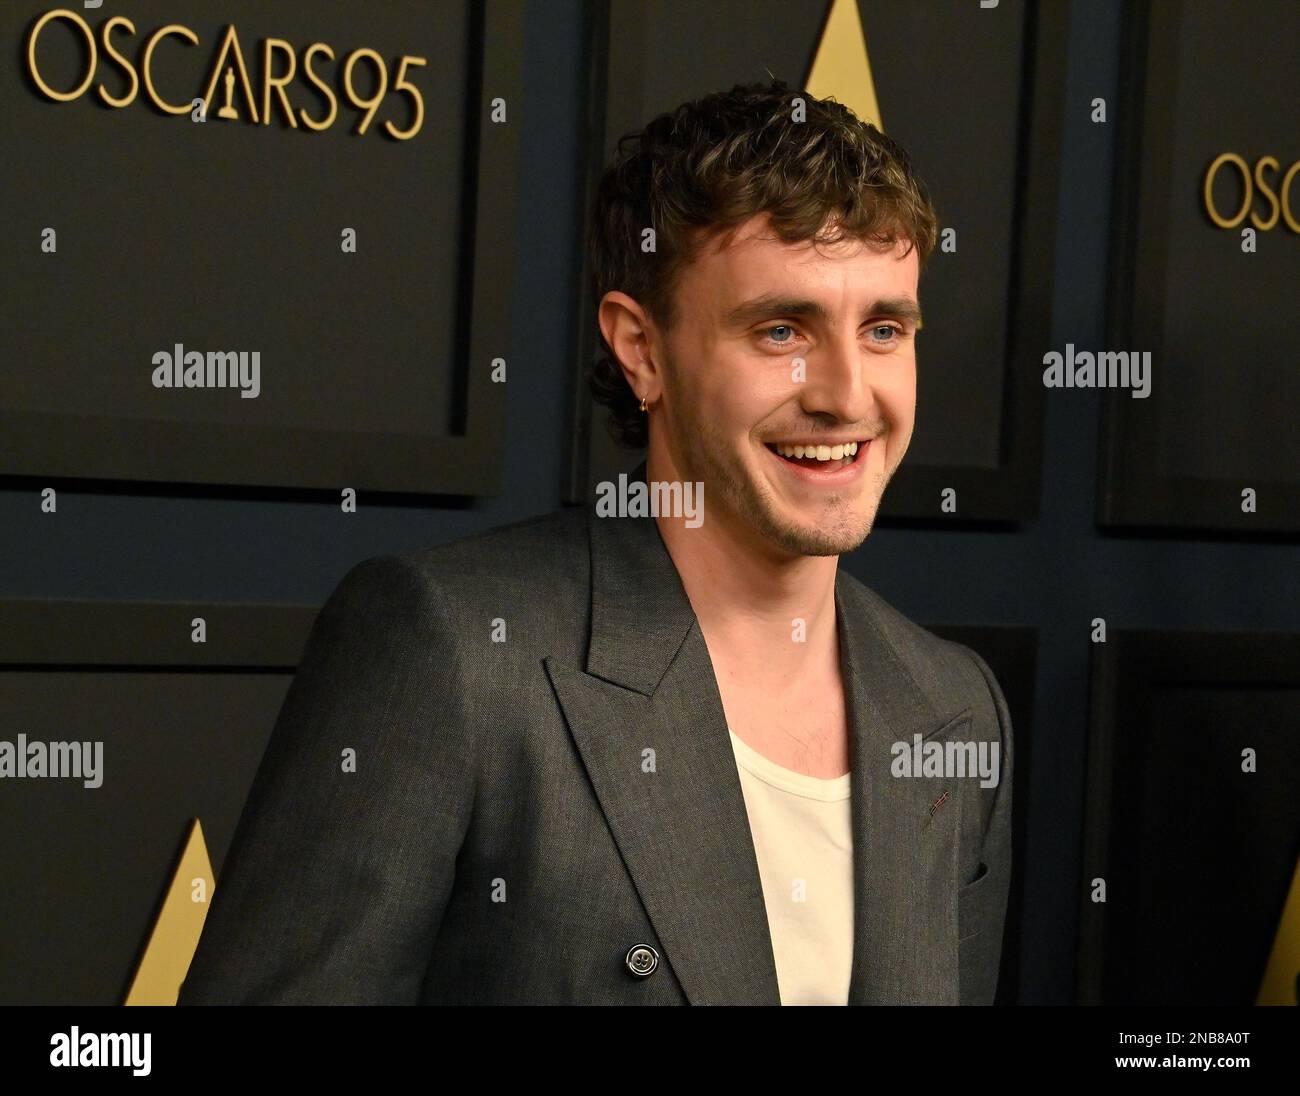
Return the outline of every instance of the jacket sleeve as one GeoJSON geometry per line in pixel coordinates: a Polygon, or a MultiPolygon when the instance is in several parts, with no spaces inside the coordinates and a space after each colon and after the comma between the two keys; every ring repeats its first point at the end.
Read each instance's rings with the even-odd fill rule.
{"type": "Polygon", "coordinates": [[[987,870],[979,880],[968,885],[969,895],[963,900],[962,920],[979,928],[971,933],[969,979],[966,957],[962,956],[962,1003],[992,1004],[996,993],[1012,870],[1013,733],[1011,720],[1003,692],[986,662],[973,650],[966,648],[988,686],[1000,734],[998,783],[993,792],[993,802],[984,831],[981,859],[987,870]]]}
{"type": "Polygon", "coordinates": [[[416,1003],[454,878],[455,863],[473,807],[473,767],[462,709],[458,642],[428,579],[401,556],[368,559],[350,570],[316,618],[297,673],[275,724],[211,897],[207,920],[177,1004],[416,1003]]]}

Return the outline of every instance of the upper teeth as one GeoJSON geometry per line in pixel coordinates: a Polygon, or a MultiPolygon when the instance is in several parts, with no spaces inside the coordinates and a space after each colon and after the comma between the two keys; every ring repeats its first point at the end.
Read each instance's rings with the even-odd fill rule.
{"type": "Polygon", "coordinates": [[[839,460],[845,457],[857,455],[858,447],[857,441],[841,445],[829,446],[810,446],[777,444],[773,446],[779,454],[786,457],[805,458],[814,458],[820,461],[839,460]]]}

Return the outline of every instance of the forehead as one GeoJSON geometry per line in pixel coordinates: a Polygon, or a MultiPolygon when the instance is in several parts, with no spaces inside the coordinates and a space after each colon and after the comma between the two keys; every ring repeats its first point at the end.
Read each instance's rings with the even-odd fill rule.
{"type": "Polygon", "coordinates": [[[707,238],[683,273],[683,279],[693,284],[686,300],[704,300],[719,303],[772,290],[782,285],[813,291],[820,285],[841,293],[859,286],[864,293],[888,290],[915,293],[919,276],[919,254],[903,239],[890,246],[847,237],[833,244],[809,241],[785,242],[771,230],[766,213],[750,219],[728,235],[723,232],[707,238]]]}

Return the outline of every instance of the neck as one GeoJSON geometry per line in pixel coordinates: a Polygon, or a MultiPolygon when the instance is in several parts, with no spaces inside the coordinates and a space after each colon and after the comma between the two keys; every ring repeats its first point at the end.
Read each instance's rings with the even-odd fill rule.
{"type": "MultiPolygon", "coordinates": [[[[735,674],[759,674],[770,681],[794,679],[814,665],[835,664],[838,650],[834,596],[838,556],[793,556],[768,543],[714,501],[704,500],[705,521],[696,528],[687,527],[682,516],[657,516],[659,532],[679,574],[715,663],[721,661],[735,674]]],[[[681,480],[669,458],[656,460],[653,451],[647,461],[647,481],[681,480]]]]}

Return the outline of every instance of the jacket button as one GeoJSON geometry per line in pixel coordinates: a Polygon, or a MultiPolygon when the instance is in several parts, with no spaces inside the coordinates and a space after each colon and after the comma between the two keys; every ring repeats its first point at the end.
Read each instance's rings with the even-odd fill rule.
{"type": "Polygon", "coordinates": [[[647,977],[656,970],[659,962],[659,955],[653,947],[645,944],[635,944],[629,950],[625,958],[625,963],[628,969],[637,977],[647,977]]]}

